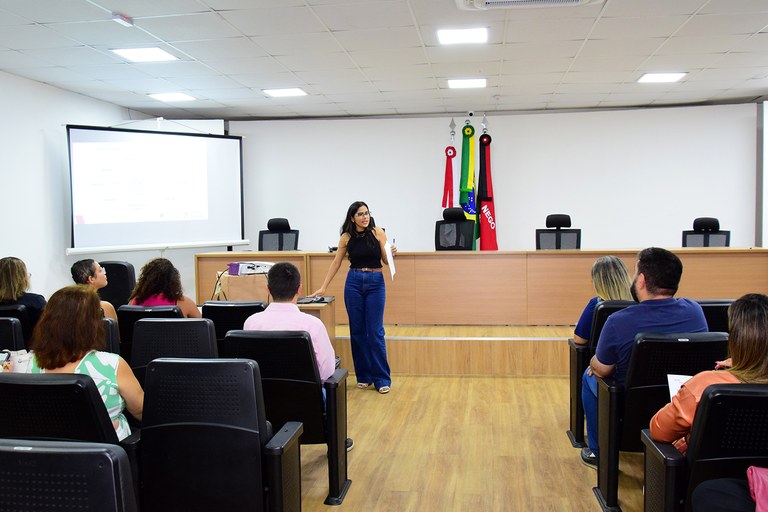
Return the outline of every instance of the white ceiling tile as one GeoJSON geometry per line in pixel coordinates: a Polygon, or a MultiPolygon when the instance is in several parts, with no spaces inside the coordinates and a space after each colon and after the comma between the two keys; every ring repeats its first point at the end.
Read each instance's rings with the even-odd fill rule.
{"type": "Polygon", "coordinates": [[[271,57],[258,57],[254,58],[241,58],[207,61],[209,60],[202,61],[207,65],[220,73],[227,75],[235,75],[265,73],[273,73],[286,72],[289,70],[282,64],[271,57]]]}
{"type": "Polygon", "coordinates": [[[77,42],[60,34],[53,30],[41,25],[26,25],[18,26],[4,27],[0,34],[0,48],[18,50],[42,48],[69,47],[79,46],[77,42]]]}
{"type": "Polygon", "coordinates": [[[711,0],[704,5],[701,12],[706,14],[711,13],[735,13],[739,12],[758,13],[764,13],[768,12],[768,4],[763,0],[711,0]]]}
{"type": "Polygon", "coordinates": [[[217,74],[217,71],[209,67],[202,63],[191,61],[172,61],[168,62],[140,63],[131,64],[137,69],[145,73],[150,76],[161,78],[182,77],[207,76],[217,74]]]}
{"type": "Polygon", "coordinates": [[[136,21],[137,27],[148,32],[161,40],[169,42],[182,41],[195,41],[219,38],[230,38],[240,36],[240,32],[229,23],[222,19],[219,15],[212,13],[195,14],[154,18],[148,18],[136,21]]]}
{"type": "Polygon", "coordinates": [[[82,44],[91,45],[105,45],[111,48],[123,48],[138,47],[156,44],[158,39],[135,27],[124,27],[111,21],[102,21],[98,22],[88,22],[59,24],[52,26],[55,31],[82,44]]]}
{"type": "Polygon", "coordinates": [[[238,88],[245,89],[247,88],[241,87],[239,83],[228,77],[222,76],[193,76],[189,77],[176,77],[169,80],[183,89],[193,91],[204,90],[233,89],[238,88]]]}
{"type": "Polygon", "coordinates": [[[647,57],[643,55],[628,55],[621,57],[615,57],[597,58],[580,56],[574,59],[570,71],[600,71],[604,70],[611,71],[628,71],[636,69],[645,62],[647,57]]]}
{"type": "Polygon", "coordinates": [[[32,67],[45,67],[48,63],[40,60],[33,56],[16,50],[0,50],[0,69],[6,70],[19,68],[32,67]]]}
{"type": "Polygon", "coordinates": [[[755,52],[745,53],[737,52],[733,52],[719,58],[716,62],[717,67],[722,68],[740,68],[761,67],[768,66],[768,52],[759,53],[755,52]]]}
{"type": "Polygon", "coordinates": [[[703,69],[715,65],[719,66],[723,56],[720,54],[702,54],[692,55],[656,55],[648,58],[637,69],[643,72],[651,72],[655,73],[662,72],[690,72],[694,70],[703,69]]]}
{"type": "Polygon", "coordinates": [[[97,66],[75,65],[69,66],[71,70],[80,74],[83,76],[99,80],[109,80],[113,81],[124,80],[141,80],[150,78],[151,77],[132,64],[124,63],[121,64],[112,64],[97,66]]]}
{"type": "MultiPolygon", "coordinates": [[[[221,11],[228,10],[248,9],[259,8],[274,7],[276,2],[273,0],[198,0],[202,3],[215,10],[221,11]]],[[[280,0],[280,5],[284,7],[293,6],[301,6],[305,5],[305,0],[280,0]]]]}
{"type": "Polygon", "coordinates": [[[724,53],[730,51],[734,48],[738,47],[749,37],[744,35],[713,35],[708,36],[680,37],[675,36],[667,40],[656,52],[660,55],[680,55],[693,54],[724,53]]]}
{"type": "Polygon", "coordinates": [[[382,80],[374,82],[374,86],[378,88],[381,92],[390,91],[419,90],[433,90],[437,88],[437,84],[436,80],[429,78],[413,78],[406,80],[382,80]]]}
{"type": "Polygon", "coordinates": [[[346,53],[336,52],[335,53],[323,54],[322,58],[312,55],[297,55],[278,56],[274,59],[289,68],[295,71],[309,71],[329,69],[348,69],[354,67],[354,64],[346,53]]]}
{"type": "Polygon", "coordinates": [[[511,60],[505,59],[501,66],[501,74],[529,73],[541,73],[564,72],[570,69],[573,69],[574,59],[568,58],[543,58],[539,59],[519,59],[511,60]]]}
{"type": "Polygon", "coordinates": [[[384,0],[380,1],[357,2],[342,4],[319,5],[314,7],[314,11],[325,25],[332,31],[344,31],[365,29],[367,30],[381,28],[410,27],[414,26],[414,21],[411,16],[408,7],[408,2],[404,0],[384,0]]]}
{"type": "Polygon", "coordinates": [[[34,67],[22,68],[14,70],[14,74],[42,82],[47,83],[69,81],[78,81],[83,80],[83,76],[65,67],[53,66],[47,66],[45,67],[34,67]]]}
{"type": "Polygon", "coordinates": [[[345,96],[359,93],[366,94],[377,93],[377,88],[371,81],[356,81],[355,82],[333,83],[318,83],[307,85],[306,88],[307,92],[311,92],[317,94],[322,94],[326,96],[333,94],[340,96],[345,96]]]}
{"type": "Polygon", "coordinates": [[[339,44],[331,34],[326,32],[316,32],[318,33],[263,36],[259,37],[252,37],[251,40],[268,54],[273,55],[304,55],[309,54],[338,52],[342,49],[339,44]]]}
{"type": "Polygon", "coordinates": [[[170,92],[175,92],[179,89],[174,84],[166,80],[149,77],[145,79],[125,79],[115,80],[105,79],[104,81],[109,84],[119,85],[125,90],[138,93],[147,94],[170,92]]]}
{"type": "Polygon", "coordinates": [[[367,77],[358,69],[338,69],[334,70],[324,69],[309,71],[297,71],[295,75],[308,84],[330,84],[342,86],[346,82],[355,82],[366,81],[367,77]]]}
{"type": "Polygon", "coordinates": [[[598,84],[605,84],[622,83],[632,81],[636,81],[640,74],[636,72],[632,71],[600,72],[580,72],[570,72],[565,75],[563,79],[563,83],[578,83],[587,84],[591,83],[598,84]]]}
{"type": "Polygon", "coordinates": [[[603,18],[598,21],[590,37],[592,39],[624,39],[667,37],[673,34],[690,19],[686,16],[647,16],[649,17],[625,18],[603,18]]]}
{"type": "Polygon", "coordinates": [[[67,66],[76,65],[103,65],[120,63],[121,59],[115,55],[111,54],[88,47],[80,46],[81,47],[63,48],[47,48],[23,50],[22,53],[53,65],[67,66]]]}
{"type": "Polygon", "coordinates": [[[185,0],[131,0],[127,3],[126,0],[95,0],[95,3],[105,8],[107,11],[119,13],[131,17],[136,18],[185,14],[204,12],[208,10],[201,2],[185,0]]]}
{"type": "Polygon", "coordinates": [[[604,16],[611,17],[636,17],[650,14],[670,16],[674,15],[693,14],[699,10],[702,6],[706,5],[709,0],[676,0],[672,1],[666,0],[611,0],[605,4],[604,16]]]}
{"type": "Polygon", "coordinates": [[[768,32],[762,32],[745,38],[733,47],[734,51],[755,52],[768,52],[768,32]]]}
{"type": "Polygon", "coordinates": [[[110,13],[88,2],[81,0],[59,0],[54,2],[46,1],[12,0],[3,0],[0,4],[0,9],[12,13],[16,16],[27,20],[27,22],[43,23],[76,21],[84,19],[111,19],[110,13]]]}
{"type": "Polygon", "coordinates": [[[643,38],[639,39],[628,39],[614,40],[610,39],[594,40],[587,41],[579,54],[580,57],[601,58],[619,58],[625,55],[633,56],[642,55],[650,55],[665,42],[665,38],[643,38]]]}
{"type": "Polygon", "coordinates": [[[423,48],[409,48],[405,49],[400,49],[373,51],[360,51],[350,52],[349,56],[356,65],[363,68],[374,67],[389,67],[395,65],[416,65],[425,64],[428,62],[426,54],[423,48]]]}
{"type": "Polygon", "coordinates": [[[697,15],[681,28],[677,35],[682,36],[706,36],[716,34],[751,34],[761,30],[768,25],[768,12],[763,13],[709,14],[697,15]]]}
{"type": "Polygon", "coordinates": [[[235,11],[227,11],[220,13],[223,17],[238,29],[246,36],[259,36],[277,34],[287,34],[302,33],[325,32],[325,28],[307,7],[294,7],[280,7],[264,8],[235,11]]]}
{"type": "Polygon", "coordinates": [[[176,42],[172,45],[181,52],[196,60],[202,61],[231,59],[235,56],[242,55],[247,55],[250,57],[258,57],[268,55],[259,46],[246,37],[235,37],[229,38],[184,42],[176,42]]]}
{"type": "Polygon", "coordinates": [[[575,19],[547,19],[531,20],[509,21],[505,24],[504,37],[505,42],[568,41],[585,39],[590,33],[594,24],[594,20],[587,18],[577,18],[575,19]]]}
{"type": "Polygon", "coordinates": [[[261,89],[290,88],[295,87],[300,87],[303,85],[297,77],[293,73],[283,72],[274,72],[272,73],[242,74],[236,74],[230,75],[230,78],[247,87],[251,87],[261,89]]]}
{"type": "Polygon", "coordinates": [[[506,60],[544,58],[554,58],[575,57],[579,52],[584,42],[578,41],[540,41],[542,42],[518,43],[504,44],[502,57],[506,60]]]}
{"type": "Polygon", "coordinates": [[[431,47],[426,49],[427,56],[430,62],[438,63],[485,62],[502,58],[504,54],[504,47],[501,45],[467,46],[453,46],[431,47]]]}

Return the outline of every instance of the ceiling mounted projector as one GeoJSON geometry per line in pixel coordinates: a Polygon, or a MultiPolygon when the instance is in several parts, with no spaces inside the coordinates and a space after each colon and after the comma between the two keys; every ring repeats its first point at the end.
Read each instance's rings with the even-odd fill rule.
{"type": "Polygon", "coordinates": [[[565,7],[604,3],[605,0],[455,0],[459,9],[464,10],[512,9],[519,8],[554,7],[565,7]]]}

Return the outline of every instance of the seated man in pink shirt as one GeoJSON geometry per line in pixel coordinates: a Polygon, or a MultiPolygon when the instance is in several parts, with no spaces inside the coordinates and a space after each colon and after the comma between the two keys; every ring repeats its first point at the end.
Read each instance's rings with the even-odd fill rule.
{"type": "Polygon", "coordinates": [[[304,331],[309,332],[314,349],[320,377],[324,383],[335,371],[335,352],[325,327],[320,319],[300,311],[297,305],[297,300],[302,289],[300,272],[293,264],[286,262],[281,262],[273,265],[268,273],[267,288],[272,300],[265,311],[250,316],[245,322],[243,329],[248,330],[273,331],[282,330],[304,331]]]}

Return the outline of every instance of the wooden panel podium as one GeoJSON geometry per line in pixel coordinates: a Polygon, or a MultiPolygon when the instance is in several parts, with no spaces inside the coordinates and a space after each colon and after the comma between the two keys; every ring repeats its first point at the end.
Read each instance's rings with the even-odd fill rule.
{"type": "MultiPolygon", "coordinates": [[[[598,257],[612,254],[620,257],[633,274],[638,250],[567,251],[453,251],[414,253],[399,252],[395,259],[397,273],[393,282],[386,267],[384,271],[387,294],[385,324],[425,325],[573,325],[594,291],[591,281],[591,266],[598,257]]],[[[768,291],[768,249],[706,248],[672,248],[683,262],[684,271],[678,296],[698,299],[737,298],[746,293],[768,291]]],[[[197,303],[201,303],[210,297],[215,285],[217,272],[225,270],[230,261],[289,261],[298,267],[302,276],[303,294],[308,294],[320,287],[333,258],[334,254],[287,251],[283,252],[231,252],[203,253],[195,255],[197,303]]],[[[348,323],[343,297],[343,289],[348,265],[343,265],[326,291],[326,295],[335,296],[335,319],[341,324],[348,323]]]]}

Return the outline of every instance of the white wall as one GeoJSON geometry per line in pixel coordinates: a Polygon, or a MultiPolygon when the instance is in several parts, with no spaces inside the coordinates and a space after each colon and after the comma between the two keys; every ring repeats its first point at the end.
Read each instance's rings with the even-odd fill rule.
{"type": "MultiPolygon", "coordinates": [[[[755,244],[756,108],[755,104],[575,113],[556,113],[490,116],[488,133],[492,135],[492,163],[499,250],[534,250],[534,229],[543,227],[548,213],[570,213],[574,227],[581,227],[583,249],[640,248],[647,246],[681,247],[681,230],[690,229],[695,216],[719,217],[722,229],[732,230],[731,246],[749,247],[755,244]]],[[[256,248],[257,235],[270,217],[286,217],[300,233],[300,250],[321,251],[336,243],[347,206],[356,199],[367,201],[378,225],[384,226],[401,251],[429,251],[434,249],[434,222],[440,218],[446,146],[449,142],[449,117],[427,118],[263,121],[230,122],[230,134],[244,136],[246,234],[256,248]]],[[[460,125],[455,145],[461,152],[460,125]]],[[[480,119],[475,118],[472,123],[481,134],[480,119]]],[[[460,165],[460,154],[454,161],[455,173],[460,165]]]]}
{"type": "MultiPolygon", "coordinates": [[[[96,254],[68,256],[64,253],[70,244],[69,180],[66,124],[79,124],[103,126],[115,126],[143,116],[116,106],[5,73],[0,72],[0,110],[4,117],[4,123],[0,123],[0,173],[2,196],[0,203],[0,216],[3,220],[0,241],[0,257],[15,256],[24,260],[32,274],[32,291],[48,297],[59,288],[71,284],[70,265],[79,259],[91,257],[100,260],[117,259],[133,263],[137,271],[147,260],[160,256],[170,258],[181,272],[186,293],[194,297],[194,254],[208,249],[193,249],[96,254]]],[[[138,124],[130,123],[125,127],[182,131],[184,127],[169,121],[160,124],[145,121],[138,124]]],[[[218,131],[223,128],[219,120],[218,131]]]]}
{"type": "MultiPolygon", "coordinates": [[[[756,106],[744,105],[602,112],[489,116],[500,250],[533,250],[535,228],[543,226],[546,213],[570,213],[575,226],[583,228],[583,248],[637,248],[649,245],[680,247],[680,231],[689,228],[695,216],[716,216],[724,229],[732,229],[732,246],[748,247],[754,244],[756,106]]],[[[348,204],[362,198],[402,251],[432,251],[434,222],[440,217],[445,146],[449,143],[449,117],[426,118],[231,122],[230,134],[244,136],[244,181],[246,234],[255,250],[259,232],[271,217],[285,216],[301,231],[300,249],[321,252],[338,242],[338,231],[348,204]]],[[[48,296],[70,282],[69,266],[85,255],[65,256],[70,241],[69,186],[65,124],[82,124],[182,131],[182,126],[172,122],[124,124],[139,115],[118,107],[0,72],[0,108],[6,121],[0,125],[0,175],[2,182],[0,256],[13,255],[23,258],[32,273],[32,291],[48,296]]],[[[90,255],[99,260],[115,259],[131,261],[139,269],[144,262],[159,255],[171,259],[181,272],[186,293],[194,297],[194,253],[225,249],[223,247],[90,255]]]]}

